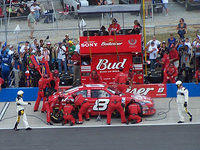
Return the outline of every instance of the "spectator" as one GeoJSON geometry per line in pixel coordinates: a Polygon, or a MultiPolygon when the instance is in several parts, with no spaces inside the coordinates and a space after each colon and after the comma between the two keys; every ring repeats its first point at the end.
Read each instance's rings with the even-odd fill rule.
{"type": "Polygon", "coordinates": [[[53,60],[53,47],[51,46],[51,42],[47,42],[46,47],[46,48],[49,52],[49,66],[52,71],[54,69],[52,64],[53,60]]]}
{"type": "Polygon", "coordinates": [[[176,38],[172,35],[174,34],[172,33],[170,34],[170,38],[168,38],[168,47],[170,48],[173,43],[175,46],[176,41],[176,38]]]}
{"type": "Polygon", "coordinates": [[[177,26],[178,34],[182,40],[183,39],[186,38],[184,36],[187,32],[187,27],[186,23],[185,23],[183,18],[181,18],[178,25],[177,26]]]}
{"type": "Polygon", "coordinates": [[[50,52],[45,46],[43,50],[41,53],[43,56],[45,60],[49,62],[50,60],[50,55],[49,57],[50,53],[50,52]]]}
{"type": "Polygon", "coordinates": [[[171,63],[172,61],[176,68],[180,67],[179,66],[179,56],[178,52],[172,44],[169,54],[170,60],[171,63]]]}
{"type": "Polygon", "coordinates": [[[158,50],[158,49],[155,43],[153,42],[155,41],[152,41],[148,48],[149,57],[150,61],[150,69],[151,71],[155,71],[155,66],[158,50]]]}
{"type": "Polygon", "coordinates": [[[145,16],[146,20],[148,17],[152,17],[152,0],[145,0],[145,16]]]}
{"type": "Polygon", "coordinates": [[[18,16],[23,16],[24,12],[23,5],[20,5],[18,9],[17,10],[17,16],[20,17],[18,16]]]}
{"type": "Polygon", "coordinates": [[[38,23],[40,16],[40,12],[41,8],[38,6],[36,2],[34,2],[30,9],[34,11],[35,19],[38,23]]]}
{"type": "Polygon", "coordinates": [[[163,4],[163,8],[164,8],[166,12],[166,16],[168,16],[168,0],[162,0],[163,4]]]}
{"type": "Polygon", "coordinates": [[[142,29],[142,28],[139,22],[137,21],[139,20],[135,20],[134,23],[133,29],[129,31],[129,33],[134,34],[140,34],[140,33],[142,29]]]}
{"type": "Polygon", "coordinates": [[[28,20],[28,26],[31,31],[30,36],[31,39],[35,38],[33,37],[34,29],[34,25],[37,24],[37,23],[34,16],[34,12],[32,9],[31,12],[28,16],[27,22],[28,20]]]}
{"type": "Polygon", "coordinates": [[[102,5],[106,5],[107,4],[107,0],[98,0],[98,4],[99,6],[102,5]]]}
{"type": "Polygon", "coordinates": [[[12,61],[12,65],[14,74],[15,87],[19,87],[20,75],[20,71],[21,69],[20,68],[22,63],[19,58],[19,54],[15,51],[13,55],[12,61]]]}
{"type": "Polygon", "coordinates": [[[168,51],[169,53],[169,48],[167,46],[165,41],[163,41],[160,48],[159,49],[159,53],[158,53],[160,56],[162,58],[165,52],[168,51]]]}
{"type": "Polygon", "coordinates": [[[8,54],[12,56],[14,52],[14,48],[12,44],[11,46],[10,44],[8,54]]]}
{"type": "Polygon", "coordinates": [[[178,70],[177,69],[174,65],[172,61],[164,70],[164,75],[163,84],[166,84],[169,80],[171,84],[172,83],[175,83],[176,82],[176,78],[178,74],[178,70]]]}
{"type": "Polygon", "coordinates": [[[147,46],[151,44],[152,41],[153,41],[157,48],[159,48],[161,43],[161,42],[157,40],[155,34],[153,37],[153,40],[151,40],[147,43],[147,46]]]}
{"type": "Polygon", "coordinates": [[[189,42],[189,38],[185,38],[185,42],[184,45],[187,45],[189,49],[188,53],[191,54],[192,46],[190,40],[189,42]]]}
{"type": "Polygon", "coordinates": [[[113,5],[114,4],[114,0],[105,0],[107,1],[107,5],[113,5]]]}
{"type": "Polygon", "coordinates": [[[25,45],[22,46],[20,50],[20,54],[24,53],[25,52],[25,48],[29,49],[29,42],[27,41],[26,40],[25,45]]]}
{"type": "Polygon", "coordinates": [[[107,32],[105,26],[101,26],[101,28],[98,35],[101,36],[105,36],[109,35],[108,30],[107,32]]]}
{"type": "Polygon", "coordinates": [[[31,48],[32,48],[34,53],[38,50],[39,46],[38,42],[37,44],[37,39],[34,39],[33,43],[31,44],[31,48]]]}
{"type": "Polygon", "coordinates": [[[30,9],[25,2],[24,4],[23,2],[23,9],[24,11],[23,16],[28,16],[29,13],[30,15],[30,9]]]}
{"type": "Polygon", "coordinates": [[[66,47],[68,47],[69,37],[69,36],[70,35],[66,34],[64,39],[63,40],[64,43],[66,47]]]}
{"type": "Polygon", "coordinates": [[[69,40],[68,53],[68,68],[71,75],[73,74],[73,61],[71,59],[73,55],[76,48],[71,40],[70,42],[69,40]]]}
{"type": "Polygon", "coordinates": [[[118,24],[116,19],[114,17],[112,20],[112,24],[110,24],[108,29],[109,35],[119,34],[119,32],[121,29],[120,25],[118,24]]]}
{"type": "Polygon", "coordinates": [[[65,56],[66,51],[66,47],[61,43],[60,42],[57,49],[57,53],[58,57],[56,58],[58,58],[58,62],[59,74],[62,74],[62,63],[64,67],[65,74],[67,74],[67,70],[66,59],[66,54],[65,56]]]}

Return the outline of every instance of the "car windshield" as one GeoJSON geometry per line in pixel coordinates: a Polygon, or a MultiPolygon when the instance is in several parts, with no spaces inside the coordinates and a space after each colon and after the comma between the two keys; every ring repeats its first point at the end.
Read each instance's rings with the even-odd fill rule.
{"type": "Polygon", "coordinates": [[[116,93],[116,92],[109,88],[107,88],[108,91],[115,95],[116,93]]]}

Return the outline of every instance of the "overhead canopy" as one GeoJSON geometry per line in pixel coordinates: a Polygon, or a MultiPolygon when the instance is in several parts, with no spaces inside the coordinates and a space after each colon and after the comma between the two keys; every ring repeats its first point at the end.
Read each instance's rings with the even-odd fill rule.
{"type": "Polygon", "coordinates": [[[125,5],[106,5],[96,6],[92,6],[80,7],[80,10],[79,8],[78,13],[79,15],[84,14],[93,14],[97,13],[95,14],[102,13],[111,13],[109,12],[116,13],[125,13],[136,12],[140,12],[141,6],[141,4],[129,4],[125,5]]]}

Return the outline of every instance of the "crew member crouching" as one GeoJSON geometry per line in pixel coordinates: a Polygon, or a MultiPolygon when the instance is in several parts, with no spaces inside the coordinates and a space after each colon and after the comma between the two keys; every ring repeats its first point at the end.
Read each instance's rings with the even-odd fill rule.
{"type": "Polygon", "coordinates": [[[78,114],[79,120],[77,123],[77,124],[81,124],[83,123],[83,119],[82,116],[85,115],[85,120],[88,121],[90,120],[89,111],[90,103],[86,100],[85,99],[81,94],[77,96],[77,95],[74,94],[73,97],[75,99],[74,102],[76,107],[80,107],[78,114]]]}
{"type": "Polygon", "coordinates": [[[71,100],[67,100],[66,103],[66,104],[63,108],[63,119],[64,119],[62,123],[63,126],[65,124],[69,121],[70,126],[73,126],[75,123],[75,119],[72,114],[73,111],[75,110],[72,104],[71,105],[72,101],[71,100]]]}
{"type": "Polygon", "coordinates": [[[133,99],[131,99],[130,103],[128,105],[128,112],[129,114],[128,121],[132,123],[130,124],[133,124],[138,123],[142,121],[142,119],[140,115],[142,112],[142,108],[141,104],[140,104],[133,99]]]}
{"type": "Polygon", "coordinates": [[[28,123],[26,115],[24,110],[24,106],[28,105],[32,105],[31,104],[29,101],[28,103],[23,101],[23,97],[22,99],[24,92],[21,90],[17,92],[16,104],[17,108],[17,115],[18,113],[17,118],[17,120],[15,124],[14,129],[16,131],[20,130],[18,129],[17,128],[17,127],[20,121],[21,115],[23,118],[23,120],[26,130],[31,130],[31,129],[28,123]]]}

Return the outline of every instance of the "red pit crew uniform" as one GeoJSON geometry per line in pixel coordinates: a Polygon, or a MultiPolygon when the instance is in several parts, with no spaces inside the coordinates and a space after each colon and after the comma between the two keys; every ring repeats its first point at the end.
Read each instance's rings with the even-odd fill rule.
{"type": "Polygon", "coordinates": [[[200,80],[200,71],[198,69],[195,74],[196,82],[198,83],[200,80]]]}
{"type": "Polygon", "coordinates": [[[137,114],[140,113],[141,113],[141,109],[139,105],[140,104],[134,103],[133,103],[129,105],[128,108],[129,115],[128,120],[129,122],[138,123],[142,121],[142,118],[137,114]]]}
{"type": "Polygon", "coordinates": [[[55,85],[55,90],[58,91],[60,81],[59,77],[54,77],[55,85]]]}
{"type": "Polygon", "coordinates": [[[37,111],[41,100],[43,97],[43,104],[42,111],[44,111],[44,103],[46,99],[46,97],[44,97],[44,90],[47,86],[47,80],[46,79],[42,77],[38,82],[39,91],[38,92],[38,96],[34,106],[34,111],[37,111]]]}
{"type": "Polygon", "coordinates": [[[83,118],[82,117],[84,114],[87,122],[90,118],[88,108],[89,110],[90,104],[88,101],[86,101],[84,97],[80,94],[81,95],[76,96],[75,100],[75,104],[76,106],[80,106],[80,108],[78,114],[79,119],[79,123],[83,123],[83,118]]]}
{"type": "Polygon", "coordinates": [[[52,95],[51,95],[48,100],[49,101],[45,101],[45,104],[46,116],[47,114],[46,119],[47,123],[51,123],[50,122],[51,113],[53,113],[53,108],[58,107],[59,107],[59,110],[61,110],[62,106],[60,100],[59,102],[60,93],[56,93],[52,95]]]}
{"type": "Polygon", "coordinates": [[[120,72],[116,75],[115,80],[116,85],[117,83],[117,88],[120,93],[125,93],[125,92],[127,88],[127,87],[126,83],[128,79],[128,77],[125,73],[121,72],[120,72]]]}
{"type": "Polygon", "coordinates": [[[71,112],[75,110],[73,106],[71,104],[67,103],[63,108],[63,114],[64,124],[66,124],[69,120],[72,124],[69,125],[74,125],[75,123],[75,119],[72,115],[71,113],[73,113],[71,112]]]}
{"type": "Polygon", "coordinates": [[[112,113],[116,110],[120,113],[121,119],[121,123],[126,123],[126,120],[124,110],[122,106],[121,99],[114,97],[113,96],[110,100],[110,102],[108,106],[107,115],[107,124],[110,125],[111,121],[111,117],[112,113]]]}
{"type": "Polygon", "coordinates": [[[90,76],[90,84],[101,84],[102,83],[102,79],[100,75],[97,74],[95,75],[91,73],[90,76]]]}
{"type": "Polygon", "coordinates": [[[168,54],[164,53],[163,58],[161,60],[163,64],[163,69],[167,67],[168,67],[168,66],[170,63],[170,59],[168,54]]]}
{"type": "Polygon", "coordinates": [[[170,65],[164,69],[164,76],[163,83],[166,84],[169,79],[170,83],[175,83],[176,81],[175,82],[175,78],[178,74],[178,71],[176,67],[174,65],[172,66],[170,65]]]}

